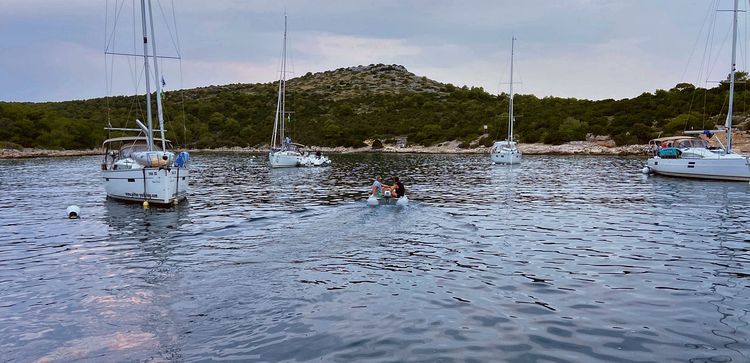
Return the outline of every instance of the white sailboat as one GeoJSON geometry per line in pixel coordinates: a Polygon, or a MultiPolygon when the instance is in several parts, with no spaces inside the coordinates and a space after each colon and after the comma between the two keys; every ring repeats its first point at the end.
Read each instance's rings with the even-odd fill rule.
{"type": "Polygon", "coordinates": [[[491,159],[494,163],[505,164],[516,164],[521,162],[522,158],[522,154],[513,138],[513,128],[515,121],[513,110],[513,77],[514,47],[515,37],[512,38],[510,76],[509,95],[509,108],[508,131],[507,139],[502,141],[496,141],[493,145],[490,152],[491,159]]]}
{"type": "Polygon", "coordinates": [[[140,128],[118,128],[110,127],[104,128],[110,131],[135,132],[138,136],[119,137],[109,138],[103,142],[104,159],[101,165],[101,172],[107,196],[113,199],[125,201],[143,202],[146,208],[149,204],[164,205],[176,204],[187,196],[189,177],[189,155],[185,150],[177,155],[171,151],[171,144],[165,137],[160,78],[158,66],[152,13],[151,0],[140,0],[143,38],[143,55],[145,79],[147,124],[145,125],[139,120],[134,120],[140,128]],[[150,73],[149,68],[151,60],[154,68],[153,74],[156,87],[156,99],[159,130],[154,130],[152,124],[150,73]],[[149,55],[148,39],[150,38],[153,55],[149,55]],[[159,131],[161,137],[154,139],[154,131],[159,131]]]}
{"type": "Polygon", "coordinates": [[[282,56],[281,69],[278,91],[278,97],[271,143],[271,147],[269,153],[269,162],[272,168],[292,167],[315,166],[326,166],[330,164],[330,160],[319,152],[312,154],[305,150],[305,146],[297,143],[293,143],[290,137],[286,135],[286,121],[290,120],[290,112],[287,112],[285,107],[286,95],[286,65],[287,43],[287,18],[285,14],[284,23],[284,32],[282,56]]]}
{"type": "Polygon", "coordinates": [[[750,158],[733,152],[732,147],[732,130],[736,63],[737,24],[738,0],[735,0],[733,14],[733,34],[731,60],[729,98],[727,116],[724,130],[689,131],[685,134],[703,134],[711,136],[717,133],[726,133],[725,144],[718,140],[721,147],[717,148],[709,147],[708,143],[703,138],[684,136],[670,137],[654,139],[650,142],[654,155],[648,159],[644,172],[679,177],[707,179],[746,181],[750,181],[750,158]]]}

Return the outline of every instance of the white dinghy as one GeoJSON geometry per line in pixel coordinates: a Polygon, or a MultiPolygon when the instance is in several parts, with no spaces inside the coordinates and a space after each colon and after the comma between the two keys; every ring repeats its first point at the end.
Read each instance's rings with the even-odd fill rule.
{"type": "Polygon", "coordinates": [[[382,185],[380,176],[378,176],[372,185],[370,195],[368,196],[367,203],[369,206],[388,205],[406,206],[410,202],[406,194],[406,189],[403,183],[401,183],[400,178],[394,176],[392,186],[382,185]]]}
{"type": "Polygon", "coordinates": [[[386,191],[380,196],[376,196],[371,194],[367,199],[367,206],[391,205],[402,206],[408,206],[409,200],[407,196],[403,196],[398,198],[392,197],[390,191],[386,191]]]}

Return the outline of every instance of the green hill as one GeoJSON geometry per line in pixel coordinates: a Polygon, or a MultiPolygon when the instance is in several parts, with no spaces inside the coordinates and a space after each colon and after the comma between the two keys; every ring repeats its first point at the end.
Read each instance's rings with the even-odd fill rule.
{"type": "MultiPolygon", "coordinates": [[[[421,77],[407,71],[402,65],[377,65],[351,67],[305,75],[287,82],[287,109],[295,111],[289,128],[295,141],[318,146],[360,146],[364,140],[376,138],[387,140],[395,136],[408,136],[410,144],[428,145],[458,139],[466,145],[484,133],[483,125],[488,125],[491,137],[482,141],[487,144],[506,133],[507,94],[492,95],[479,88],[458,87],[421,77]]],[[[723,83],[709,90],[683,83],[669,90],[659,90],[630,99],[597,101],[552,97],[539,98],[532,95],[516,95],[517,132],[521,142],[541,142],[553,144],[585,139],[587,134],[611,136],[618,144],[643,143],[656,135],[678,133],[688,129],[713,128],[715,123],[723,123],[728,87],[723,83]]],[[[214,86],[168,92],[164,101],[167,118],[168,137],[185,148],[207,148],[226,146],[261,146],[269,142],[273,122],[277,91],[277,83],[214,86]]],[[[44,103],[0,103],[0,141],[30,147],[57,149],[80,149],[97,147],[108,136],[104,128],[108,121],[114,126],[134,126],[133,118],[144,120],[144,98],[140,96],[118,97],[44,103]]],[[[738,112],[745,112],[750,92],[742,83],[736,95],[738,112]]]]}

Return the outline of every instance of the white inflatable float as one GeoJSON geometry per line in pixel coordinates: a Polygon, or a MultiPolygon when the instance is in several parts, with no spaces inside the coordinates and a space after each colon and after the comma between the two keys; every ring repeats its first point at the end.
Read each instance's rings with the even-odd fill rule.
{"type": "Polygon", "coordinates": [[[67,215],[69,219],[76,219],[80,217],[80,209],[81,208],[76,205],[70,205],[66,210],[67,215]]]}

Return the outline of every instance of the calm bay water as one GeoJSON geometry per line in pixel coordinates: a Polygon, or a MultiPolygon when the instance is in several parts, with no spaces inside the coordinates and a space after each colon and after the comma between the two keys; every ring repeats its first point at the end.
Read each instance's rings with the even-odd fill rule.
{"type": "Polygon", "coordinates": [[[237,154],[194,154],[190,201],[172,209],[147,209],[106,200],[98,175],[98,157],[11,160],[0,161],[0,361],[334,361],[351,362],[451,361],[572,362],[750,362],[750,186],[746,183],[695,181],[640,175],[643,160],[637,158],[528,156],[520,167],[492,166],[486,155],[332,155],[333,167],[320,169],[268,170],[265,156],[237,154]],[[412,201],[408,207],[366,207],[365,197],[373,175],[401,176],[412,201]],[[65,208],[72,203],[82,206],[82,219],[66,220],[65,208]]]}

